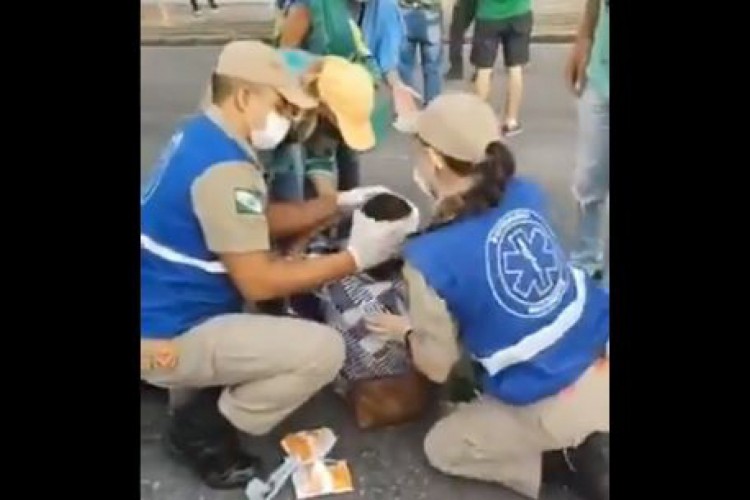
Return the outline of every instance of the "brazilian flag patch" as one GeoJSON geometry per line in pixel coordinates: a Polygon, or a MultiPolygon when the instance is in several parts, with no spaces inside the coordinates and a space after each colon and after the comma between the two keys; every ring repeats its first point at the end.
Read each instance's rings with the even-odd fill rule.
{"type": "Polygon", "coordinates": [[[263,193],[255,190],[236,188],[234,192],[235,209],[238,214],[257,215],[264,213],[265,203],[265,198],[263,193]]]}

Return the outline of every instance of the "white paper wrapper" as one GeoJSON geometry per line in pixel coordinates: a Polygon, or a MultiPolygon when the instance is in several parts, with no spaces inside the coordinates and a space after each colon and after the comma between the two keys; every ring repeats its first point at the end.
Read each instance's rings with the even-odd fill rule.
{"type": "Polygon", "coordinates": [[[292,481],[297,498],[301,500],[326,495],[346,493],[353,491],[353,481],[346,461],[327,460],[323,461],[317,461],[300,466],[292,475],[292,481]]]}
{"type": "Polygon", "coordinates": [[[335,445],[337,438],[331,429],[325,427],[314,430],[302,431],[285,436],[281,442],[281,446],[288,455],[303,464],[307,464],[324,459],[335,445]]]}

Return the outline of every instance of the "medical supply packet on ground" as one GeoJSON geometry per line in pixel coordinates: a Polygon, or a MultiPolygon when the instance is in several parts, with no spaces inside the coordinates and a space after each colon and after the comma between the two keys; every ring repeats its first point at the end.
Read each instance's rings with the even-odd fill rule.
{"type": "Polygon", "coordinates": [[[337,438],[331,429],[323,427],[318,429],[301,431],[289,434],[281,440],[281,445],[286,454],[295,459],[302,464],[308,464],[318,460],[323,460],[333,448],[337,440],[337,438]]]}
{"type": "Polygon", "coordinates": [[[345,460],[319,460],[308,464],[301,465],[292,475],[292,481],[297,498],[301,500],[326,495],[347,493],[354,491],[351,473],[345,460]]]}
{"type": "Polygon", "coordinates": [[[353,483],[348,465],[345,461],[329,460],[325,458],[335,445],[337,438],[331,429],[325,427],[320,429],[301,431],[287,435],[281,440],[281,445],[285,452],[296,461],[298,465],[292,475],[292,482],[298,499],[303,499],[332,494],[349,492],[353,491],[353,483]]]}

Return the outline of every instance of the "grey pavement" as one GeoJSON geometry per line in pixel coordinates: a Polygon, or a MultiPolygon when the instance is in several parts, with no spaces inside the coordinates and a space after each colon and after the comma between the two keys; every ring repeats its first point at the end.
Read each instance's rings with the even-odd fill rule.
{"type": "MultiPolygon", "coordinates": [[[[498,486],[445,477],[429,468],[423,457],[421,441],[435,415],[420,423],[387,430],[361,432],[356,429],[342,402],[329,392],[324,392],[309,402],[267,440],[250,444],[267,456],[272,453],[278,438],[286,432],[325,425],[332,427],[341,438],[332,456],[349,460],[356,482],[356,493],[340,496],[341,500],[363,499],[374,500],[446,500],[458,498],[477,500],[513,500],[522,498],[498,486]]],[[[562,79],[563,62],[569,47],[562,45],[534,45],[532,49],[532,64],[527,74],[525,99],[521,115],[526,132],[510,140],[517,155],[520,172],[539,180],[550,194],[556,223],[564,235],[569,235],[574,223],[575,210],[569,186],[574,160],[576,120],[574,100],[565,89],[562,79]]],[[[214,47],[142,47],[141,72],[141,175],[145,177],[161,145],[170,135],[177,122],[195,110],[218,49],[214,47]]],[[[182,468],[169,461],[159,446],[159,438],[165,415],[164,396],[157,391],[143,391],[141,407],[141,500],[242,500],[241,492],[213,492],[203,487],[182,468]]],[[[425,200],[411,180],[410,144],[406,138],[394,132],[383,146],[362,158],[364,182],[385,184],[412,198],[426,211],[425,200]]],[[[544,500],[561,500],[569,498],[565,492],[545,491],[544,500]]],[[[502,76],[499,79],[493,101],[497,105],[501,99],[502,76]]],[[[288,487],[278,500],[290,500],[294,495],[288,487]]],[[[461,83],[449,85],[448,90],[462,88],[461,83]]]]}

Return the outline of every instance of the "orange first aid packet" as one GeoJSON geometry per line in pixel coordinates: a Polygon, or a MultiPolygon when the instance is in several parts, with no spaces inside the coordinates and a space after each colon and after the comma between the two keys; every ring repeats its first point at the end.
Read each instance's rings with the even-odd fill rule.
{"type": "Polygon", "coordinates": [[[331,429],[325,427],[318,429],[298,432],[289,434],[282,439],[281,444],[286,454],[303,464],[308,464],[325,458],[335,445],[337,438],[331,429]]]}
{"type": "Polygon", "coordinates": [[[296,495],[299,500],[325,495],[353,492],[353,483],[350,471],[346,461],[320,460],[307,464],[301,465],[292,476],[292,481],[296,495]]]}

